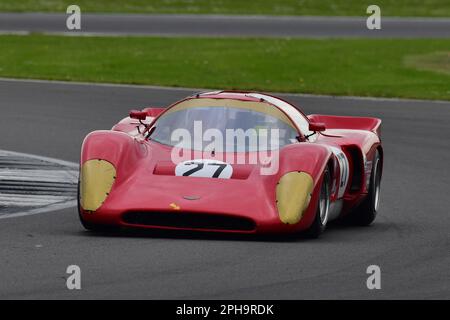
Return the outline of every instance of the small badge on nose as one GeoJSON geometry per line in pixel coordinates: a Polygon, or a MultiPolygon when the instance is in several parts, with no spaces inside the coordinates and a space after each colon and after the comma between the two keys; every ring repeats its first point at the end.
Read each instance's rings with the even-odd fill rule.
{"type": "Polygon", "coordinates": [[[186,200],[198,200],[202,197],[194,195],[193,195],[187,195],[182,197],[186,200]]]}

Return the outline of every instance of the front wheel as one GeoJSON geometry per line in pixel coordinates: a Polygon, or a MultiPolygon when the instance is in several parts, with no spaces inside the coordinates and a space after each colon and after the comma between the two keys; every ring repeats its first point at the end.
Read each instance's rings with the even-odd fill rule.
{"type": "Polygon", "coordinates": [[[318,238],[322,234],[326,227],[328,220],[329,216],[330,200],[330,196],[331,176],[327,167],[323,174],[323,178],[319,196],[317,208],[316,213],[314,220],[312,224],[306,232],[306,236],[309,238],[318,238]]]}

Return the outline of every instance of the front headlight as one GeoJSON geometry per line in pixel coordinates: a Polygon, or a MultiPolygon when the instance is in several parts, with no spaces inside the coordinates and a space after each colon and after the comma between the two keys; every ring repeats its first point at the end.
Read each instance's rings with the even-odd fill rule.
{"type": "Polygon", "coordinates": [[[97,159],[89,160],[82,165],[80,175],[80,202],[81,206],[85,211],[92,212],[96,211],[104,203],[110,192],[116,178],[116,169],[111,163],[105,160],[97,159]]]}
{"type": "Polygon", "coordinates": [[[297,224],[301,219],[304,212],[308,206],[311,198],[311,194],[313,187],[313,179],[308,173],[302,172],[290,172],[283,175],[276,186],[276,193],[277,207],[280,218],[281,221],[286,224],[297,224]]]}

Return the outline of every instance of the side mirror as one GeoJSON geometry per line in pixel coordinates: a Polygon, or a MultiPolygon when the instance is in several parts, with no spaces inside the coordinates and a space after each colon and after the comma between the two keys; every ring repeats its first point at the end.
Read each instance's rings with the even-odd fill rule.
{"type": "Polygon", "coordinates": [[[309,125],[309,130],[312,131],[317,132],[321,132],[326,130],[326,127],[324,123],[316,122],[310,122],[309,125]]]}
{"type": "Polygon", "coordinates": [[[155,107],[150,107],[143,109],[147,114],[148,116],[152,117],[156,117],[164,111],[165,111],[165,108],[155,107]]]}
{"type": "Polygon", "coordinates": [[[131,110],[129,114],[129,117],[133,119],[140,120],[142,121],[146,119],[147,115],[147,112],[135,110],[131,110]]]}

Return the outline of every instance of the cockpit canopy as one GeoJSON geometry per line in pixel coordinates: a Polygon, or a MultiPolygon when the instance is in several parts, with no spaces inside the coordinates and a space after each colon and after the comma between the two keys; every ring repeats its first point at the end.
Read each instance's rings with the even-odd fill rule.
{"type": "Polygon", "coordinates": [[[149,139],[166,145],[195,150],[207,151],[212,150],[219,152],[253,152],[279,149],[288,144],[296,142],[299,132],[290,118],[283,112],[266,101],[248,101],[233,99],[193,98],[182,101],[173,106],[159,117],[154,124],[155,129],[149,139]]]}

